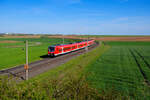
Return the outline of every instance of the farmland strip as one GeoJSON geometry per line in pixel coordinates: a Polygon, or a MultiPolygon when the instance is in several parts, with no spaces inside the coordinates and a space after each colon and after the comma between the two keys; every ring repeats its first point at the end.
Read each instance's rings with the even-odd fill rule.
{"type": "Polygon", "coordinates": [[[130,48],[130,52],[134,59],[141,73],[144,78],[147,85],[150,86],[150,82],[149,82],[147,77],[143,70],[142,69],[142,68],[137,59],[135,55],[131,49],[130,48]]]}
{"type": "Polygon", "coordinates": [[[134,50],[142,59],[149,69],[150,69],[150,65],[145,59],[138,51],[134,49],[134,50]]]}

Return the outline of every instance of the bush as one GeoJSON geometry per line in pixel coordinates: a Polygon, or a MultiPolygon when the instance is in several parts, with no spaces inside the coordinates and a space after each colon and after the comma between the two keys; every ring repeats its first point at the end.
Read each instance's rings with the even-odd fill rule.
{"type": "Polygon", "coordinates": [[[18,83],[14,81],[13,82],[10,78],[2,77],[0,79],[0,98],[3,100],[10,100],[8,99],[14,100],[12,99],[19,100],[49,100],[53,99],[60,100],[94,100],[99,99],[101,98],[98,92],[94,89],[89,86],[84,77],[78,78],[72,75],[68,75],[70,76],[64,79],[60,79],[60,78],[55,79],[47,80],[47,82],[29,82],[25,84],[23,83],[18,83]]]}

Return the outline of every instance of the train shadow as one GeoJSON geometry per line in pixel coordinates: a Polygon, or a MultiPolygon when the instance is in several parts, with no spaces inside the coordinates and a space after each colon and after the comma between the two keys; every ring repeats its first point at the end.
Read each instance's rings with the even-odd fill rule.
{"type": "Polygon", "coordinates": [[[47,55],[44,55],[40,56],[40,58],[52,58],[52,57],[47,55]]]}
{"type": "Polygon", "coordinates": [[[53,58],[61,56],[62,55],[55,56],[43,55],[39,57],[44,59],[47,58],[53,58]]]}

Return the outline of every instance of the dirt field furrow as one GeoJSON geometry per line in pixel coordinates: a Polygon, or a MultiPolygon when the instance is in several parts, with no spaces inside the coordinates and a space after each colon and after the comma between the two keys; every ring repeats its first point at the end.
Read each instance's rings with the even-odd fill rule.
{"type": "Polygon", "coordinates": [[[146,84],[150,87],[150,83],[147,76],[144,72],[142,68],[135,55],[133,51],[130,49],[130,52],[134,59],[136,63],[138,68],[139,68],[139,70],[141,73],[144,79],[146,84]]]}

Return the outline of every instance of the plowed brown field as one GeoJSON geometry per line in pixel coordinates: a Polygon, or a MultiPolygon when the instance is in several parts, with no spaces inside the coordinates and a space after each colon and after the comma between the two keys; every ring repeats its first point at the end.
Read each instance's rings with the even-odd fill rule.
{"type": "Polygon", "coordinates": [[[3,35],[4,38],[40,38],[40,35],[25,35],[21,36],[11,35],[3,35]]]}
{"type": "MultiPolygon", "coordinates": [[[[150,41],[150,36],[140,36],[142,37],[138,36],[137,37],[135,36],[136,37],[133,36],[131,37],[93,37],[89,38],[92,39],[104,41],[150,41]]],[[[64,38],[77,39],[81,39],[80,37],[76,36],[64,36],[64,38]]],[[[48,37],[55,38],[62,38],[62,36],[50,36],[48,37]]],[[[81,38],[83,39],[87,39],[88,38],[81,38]]]]}
{"type": "Polygon", "coordinates": [[[5,41],[0,41],[0,43],[17,43],[21,41],[17,41],[7,40],[3,40],[5,41]]]}

